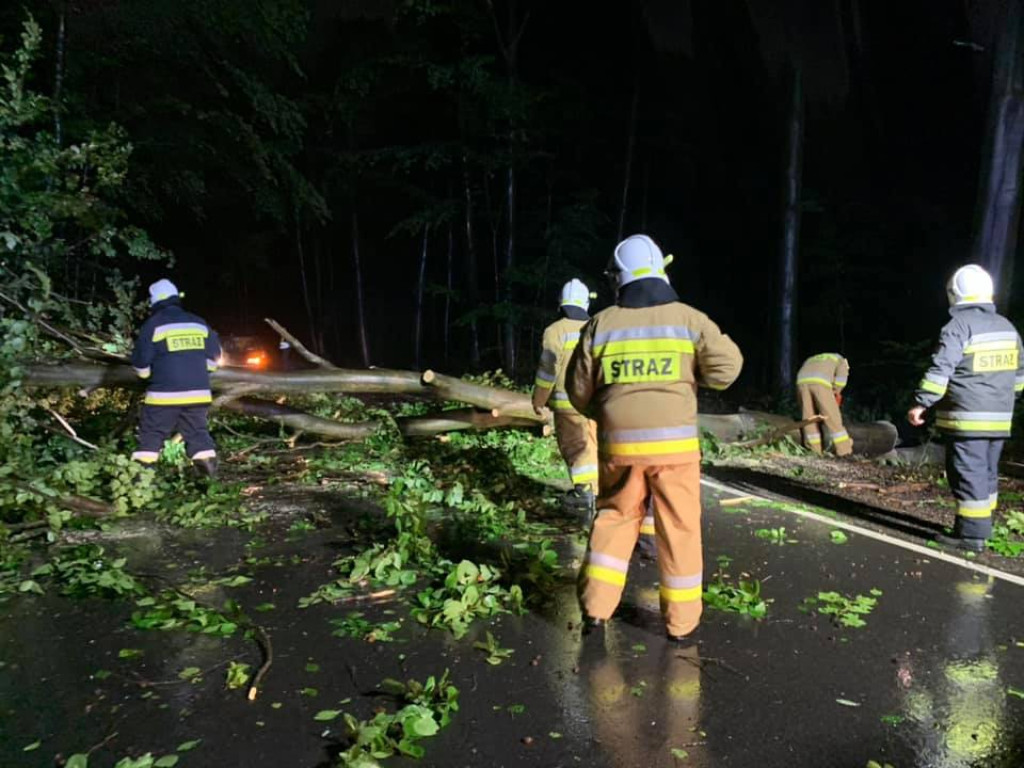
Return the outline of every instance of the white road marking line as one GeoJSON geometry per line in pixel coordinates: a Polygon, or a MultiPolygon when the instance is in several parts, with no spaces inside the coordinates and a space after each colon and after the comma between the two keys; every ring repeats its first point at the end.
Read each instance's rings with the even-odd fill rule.
{"type": "MultiPolygon", "coordinates": [[[[1020,586],[1024,586],[1024,577],[1012,574],[967,560],[947,553],[941,550],[931,548],[893,536],[802,509],[794,507],[782,511],[819,522],[833,527],[856,533],[860,535],[900,547],[935,560],[940,560],[955,565],[1020,586]]],[[[714,480],[702,478],[701,483],[711,488],[736,496],[746,496],[774,503],[778,502],[748,491],[742,491],[714,480]]]]}

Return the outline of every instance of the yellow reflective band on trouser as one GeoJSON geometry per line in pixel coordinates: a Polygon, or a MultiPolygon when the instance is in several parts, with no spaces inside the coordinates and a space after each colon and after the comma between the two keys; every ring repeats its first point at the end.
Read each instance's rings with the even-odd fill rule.
{"type": "Polygon", "coordinates": [[[1014,391],[1018,393],[1024,391],[1024,381],[1017,381],[1015,384],[1014,391]]]}
{"type": "Polygon", "coordinates": [[[957,500],[957,515],[967,518],[978,519],[990,518],[994,503],[991,497],[981,500],[957,500]]]}
{"type": "Polygon", "coordinates": [[[570,473],[571,479],[574,485],[589,483],[598,479],[598,469],[596,465],[581,465],[579,466],[570,468],[570,473]]]}
{"type": "Polygon", "coordinates": [[[820,434],[812,434],[806,436],[806,441],[814,443],[820,443],[822,439],[820,434]]]}
{"type": "Polygon", "coordinates": [[[538,375],[535,380],[535,386],[544,389],[551,389],[554,385],[554,379],[548,380],[538,375]]]}
{"type": "Polygon", "coordinates": [[[624,586],[626,582],[626,574],[603,566],[592,564],[588,564],[585,568],[585,577],[598,581],[618,586],[624,586]]]}
{"type": "Polygon", "coordinates": [[[832,382],[823,378],[817,377],[802,377],[797,380],[797,385],[818,384],[828,387],[832,387],[832,382]]]}
{"type": "Polygon", "coordinates": [[[152,451],[136,451],[131,454],[131,459],[144,464],[148,464],[155,463],[159,457],[159,453],[152,451]]]}
{"type": "Polygon", "coordinates": [[[924,391],[941,396],[945,394],[947,387],[938,384],[927,379],[922,379],[919,385],[919,388],[924,391]]]}
{"type": "Polygon", "coordinates": [[[702,586],[698,586],[686,588],[671,588],[663,585],[659,589],[661,597],[668,602],[690,602],[700,600],[702,595],[702,586]]]}
{"type": "Polygon", "coordinates": [[[844,442],[850,440],[850,436],[844,431],[840,432],[833,433],[832,440],[833,444],[844,442]]]}
{"type": "Polygon", "coordinates": [[[654,535],[656,532],[654,516],[647,516],[643,518],[640,529],[640,533],[643,535],[654,535]]]}

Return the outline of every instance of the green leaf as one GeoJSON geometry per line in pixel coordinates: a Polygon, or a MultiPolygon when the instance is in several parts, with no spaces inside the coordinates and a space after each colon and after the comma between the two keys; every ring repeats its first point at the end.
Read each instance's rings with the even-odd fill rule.
{"type": "Polygon", "coordinates": [[[333,721],[342,714],[342,710],[321,710],[314,715],[314,720],[319,721],[333,721]]]}
{"type": "Polygon", "coordinates": [[[88,764],[88,755],[83,753],[77,753],[70,756],[65,764],[65,768],[87,768],[88,764]]]}
{"type": "Polygon", "coordinates": [[[173,768],[179,762],[179,756],[174,754],[169,754],[158,759],[153,764],[154,768],[173,768]]]}
{"type": "Polygon", "coordinates": [[[300,689],[300,694],[308,697],[316,697],[318,694],[318,689],[310,687],[300,689]]]}
{"type": "Polygon", "coordinates": [[[29,752],[33,751],[37,749],[41,746],[41,742],[42,741],[38,740],[28,745],[23,748],[22,752],[29,752]]]}
{"type": "Polygon", "coordinates": [[[175,751],[180,753],[190,751],[196,747],[201,743],[202,739],[192,740],[186,741],[178,745],[175,751]]]}
{"type": "Polygon", "coordinates": [[[191,667],[186,667],[179,672],[178,677],[183,680],[194,680],[200,676],[202,670],[198,667],[193,666],[191,667]]]}
{"type": "Polygon", "coordinates": [[[861,703],[846,699],[840,698],[834,700],[839,704],[849,707],[860,707],[861,703]]]}
{"type": "Polygon", "coordinates": [[[830,538],[832,543],[839,544],[843,544],[847,543],[848,539],[848,535],[843,531],[838,529],[830,530],[830,538]]]}
{"type": "Polygon", "coordinates": [[[320,669],[320,664],[310,662],[305,665],[305,671],[312,673],[318,672],[320,669]]]}
{"type": "Polygon", "coordinates": [[[270,602],[264,602],[254,607],[254,610],[258,612],[265,612],[277,609],[276,608],[275,604],[270,602]]]}
{"type": "Polygon", "coordinates": [[[124,648],[119,650],[118,655],[119,658],[125,659],[137,657],[143,655],[143,651],[140,649],[124,648]]]}
{"type": "Polygon", "coordinates": [[[1006,691],[1008,695],[1015,697],[1024,699],[1024,690],[1022,690],[1013,686],[1009,686],[1006,691]]]}
{"type": "Polygon", "coordinates": [[[679,748],[671,748],[670,752],[673,758],[680,760],[684,760],[688,758],[689,754],[686,750],[679,748]]]}
{"type": "Polygon", "coordinates": [[[561,733],[553,731],[552,731],[548,733],[550,739],[560,739],[564,736],[561,733]]]}

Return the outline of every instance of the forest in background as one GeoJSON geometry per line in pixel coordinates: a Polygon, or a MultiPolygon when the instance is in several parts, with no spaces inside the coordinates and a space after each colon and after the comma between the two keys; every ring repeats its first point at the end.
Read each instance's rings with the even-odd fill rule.
{"type": "MultiPolygon", "coordinates": [[[[26,82],[48,101],[45,118],[31,122],[60,150],[113,130],[124,149],[125,173],[105,191],[107,206],[174,256],[173,275],[195,309],[226,334],[263,333],[261,318],[272,314],[338,364],[477,370],[502,368],[522,381],[530,377],[540,330],[552,318],[557,287],[577,274],[601,293],[598,308],[613,298],[599,275],[620,235],[646,230],[676,257],[671,276],[682,297],[705,310],[739,341],[747,358],[739,399],[787,392],[785,373],[805,355],[825,349],[843,351],[853,363],[852,405],[874,413],[899,412],[944,314],[943,283],[952,268],[974,256],[995,259],[1005,287],[1011,284],[1018,217],[1000,192],[1019,175],[1019,132],[996,123],[1000,93],[1013,94],[1020,72],[1019,3],[909,3],[888,9],[849,0],[823,6],[815,2],[677,3],[637,0],[593,8],[515,0],[500,2],[237,0],[119,3],[108,0],[48,0],[0,9],[0,29],[9,52],[28,11],[40,24],[43,38],[26,82]],[[991,139],[1005,135],[1009,157],[991,139]]],[[[47,248],[62,252],[61,292],[75,301],[110,301],[101,288],[114,254],[99,258],[58,226],[47,248]]],[[[120,262],[142,284],[168,271],[163,263],[120,262]]]]}

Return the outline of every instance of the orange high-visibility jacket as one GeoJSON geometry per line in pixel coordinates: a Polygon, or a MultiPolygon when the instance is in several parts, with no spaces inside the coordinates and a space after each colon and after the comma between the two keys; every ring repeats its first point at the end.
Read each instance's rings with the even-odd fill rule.
{"type": "Polygon", "coordinates": [[[537,370],[532,400],[535,406],[541,407],[546,405],[557,411],[575,412],[565,392],[565,379],[567,365],[580,337],[580,332],[586,321],[564,317],[551,324],[545,329],[542,339],[542,352],[537,370]]]}
{"type": "Polygon", "coordinates": [[[735,343],[703,312],[677,301],[648,307],[632,308],[613,306],[595,315],[583,329],[579,343],[568,366],[565,385],[569,399],[576,408],[599,423],[598,447],[601,458],[614,464],[661,465],[697,462],[700,457],[697,418],[697,385],[721,390],[727,388],[739,376],[743,356],[735,343]]]}

